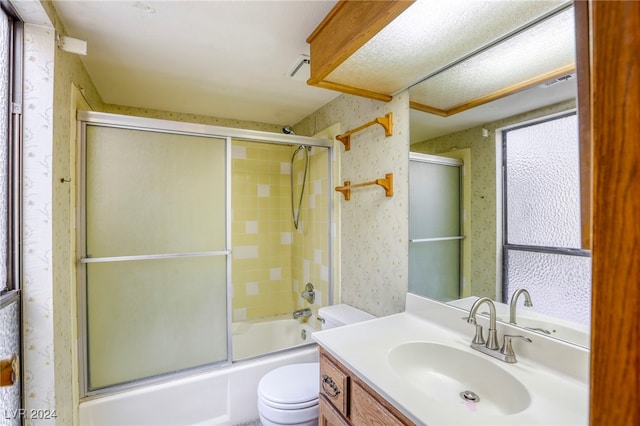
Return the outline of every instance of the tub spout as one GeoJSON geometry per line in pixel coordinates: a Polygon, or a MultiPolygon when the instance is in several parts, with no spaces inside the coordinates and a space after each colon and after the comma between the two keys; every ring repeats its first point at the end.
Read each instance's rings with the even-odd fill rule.
{"type": "Polygon", "coordinates": [[[294,319],[307,318],[311,316],[312,314],[311,310],[308,308],[304,308],[306,309],[297,310],[293,312],[293,317],[294,319]]]}

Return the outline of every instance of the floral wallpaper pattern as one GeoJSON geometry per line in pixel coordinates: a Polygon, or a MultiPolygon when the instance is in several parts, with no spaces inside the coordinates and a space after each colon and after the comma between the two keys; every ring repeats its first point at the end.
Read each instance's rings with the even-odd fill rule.
{"type": "MultiPolygon", "coordinates": [[[[24,392],[24,406],[25,410],[55,410],[54,329],[53,300],[52,219],[53,94],[55,34],[54,29],[26,24],[24,33],[25,55],[25,79],[23,111],[24,135],[23,172],[24,176],[23,191],[23,274],[24,392]]],[[[37,420],[26,418],[26,424],[55,424],[55,419],[37,420]]]]}
{"type": "Polygon", "coordinates": [[[371,100],[349,95],[342,95],[304,119],[294,127],[298,134],[311,135],[339,121],[343,132],[357,127],[389,112],[393,112],[393,136],[385,137],[382,126],[374,125],[351,136],[351,150],[347,152],[339,141],[334,147],[340,169],[340,181],[349,180],[354,184],[381,178],[387,173],[394,173],[394,196],[386,197],[382,188],[377,186],[354,189],[350,201],[346,201],[340,193],[333,191],[333,205],[340,209],[340,235],[338,239],[341,254],[339,283],[333,284],[340,287],[341,301],[378,316],[387,315],[403,311],[408,282],[408,164],[409,142],[409,109],[408,94],[404,91],[388,103],[371,100]]]}

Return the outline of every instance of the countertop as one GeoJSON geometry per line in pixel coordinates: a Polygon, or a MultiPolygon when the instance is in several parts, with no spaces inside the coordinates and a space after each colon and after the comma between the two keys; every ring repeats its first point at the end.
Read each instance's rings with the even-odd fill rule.
{"type": "MultiPolygon", "coordinates": [[[[448,425],[588,425],[588,395],[587,375],[580,370],[588,366],[588,350],[569,346],[565,343],[534,334],[528,334],[533,340],[530,346],[538,345],[542,348],[526,350],[514,341],[514,348],[518,357],[517,364],[508,364],[472,349],[469,345],[473,335],[473,327],[462,321],[464,311],[412,295],[408,295],[407,312],[355,324],[313,333],[313,338],[325,349],[417,424],[448,425]],[[430,397],[412,383],[402,378],[388,362],[388,353],[396,346],[411,341],[422,341],[444,344],[483,357],[509,373],[526,386],[531,398],[528,408],[518,413],[508,415],[483,412],[483,404],[472,405],[462,400],[444,402],[440,399],[430,397]],[[554,368],[554,358],[558,358],[558,368],[554,368]]],[[[505,330],[509,330],[507,325],[502,325],[498,328],[500,339],[505,330]]],[[[521,329],[515,329],[520,334],[524,334],[521,329]]]]}

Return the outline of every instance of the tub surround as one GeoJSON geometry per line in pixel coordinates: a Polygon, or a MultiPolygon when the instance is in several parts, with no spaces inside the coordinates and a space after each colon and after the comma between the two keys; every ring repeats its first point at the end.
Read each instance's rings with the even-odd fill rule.
{"type": "MultiPolygon", "coordinates": [[[[473,326],[462,320],[469,313],[460,309],[414,295],[408,294],[406,312],[346,327],[314,333],[313,338],[328,352],[415,423],[420,424],[475,424],[479,425],[542,424],[586,424],[588,420],[588,375],[589,353],[587,349],[572,345],[506,324],[497,324],[498,334],[501,343],[503,334],[522,335],[531,339],[532,343],[525,343],[514,339],[513,346],[518,359],[517,364],[507,364],[473,350],[470,346],[474,331],[473,326]],[[481,358],[481,364],[492,363],[524,385],[530,396],[529,403],[524,410],[509,414],[483,413],[482,401],[475,407],[461,400],[455,404],[432,399],[394,371],[388,360],[389,351],[404,343],[417,341],[437,343],[481,358]]],[[[487,329],[489,319],[478,316],[478,322],[487,329]]],[[[487,382],[492,382],[496,378],[487,376],[487,382]]]]}
{"type": "Polygon", "coordinates": [[[121,426],[141,425],[170,426],[180,425],[191,426],[206,426],[239,424],[245,422],[250,422],[258,418],[256,390],[260,379],[268,372],[281,366],[296,363],[318,362],[317,348],[313,345],[249,361],[238,362],[227,368],[209,369],[185,373],[185,377],[166,380],[159,379],[157,383],[81,402],[79,410],[79,424],[83,426],[96,426],[100,425],[121,426]]]}

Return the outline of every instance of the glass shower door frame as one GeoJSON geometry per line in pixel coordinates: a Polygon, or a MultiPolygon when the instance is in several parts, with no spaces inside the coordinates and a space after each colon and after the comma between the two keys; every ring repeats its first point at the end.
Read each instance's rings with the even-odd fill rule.
{"type": "MultiPolygon", "coordinates": [[[[409,251],[413,244],[435,243],[449,241],[459,241],[459,268],[458,293],[460,297],[463,293],[463,267],[465,254],[463,248],[463,240],[465,239],[464,230],[463,215],[462,211],[463,207],[463,195],[462,172],[463,162],[455,158],[451,158],[437,155],[432,155],[414,152],[410,152],[409,162],[424,163],[458,168],[460,182],[459,193],[459,205],[460,209],[459,220],[459,235],[453,235],[436,237],[418,238],[412,238],[410,228],[409,251]]],[[[409,281],[411,286],[412,279],[410,276],[409,281]]]]}
{"type": "MultiPolygon", "coordinates": [[[[276,133],[188,123],[88,111],[77,111],[79,143],[77,154],[77,162],[79,182],[78,187],[78,236],[77,271],[78,315],[78,347],[80,362],[80,397],[83,398],[163,381],[190,374],[194,372],[227,366],[232,363],[232,295],[231,218],[231,143],[232,139],[290,145],[303,145],[328,148],[328,167],[330,172],[333,161],[333,141],[313,137],[286,135],[276,133]],[[200,253],[174,253],[162,255],[127,256],[127,260],[159,259],[204,256],[226,256],[226,322],[227,358],[222,361],[117,384],[94,390],[89,389],[88,373],[87,304],[87,291],[86,271],[87,265],[101,261],[110,262],[124,260],[118,257],[98,259],[86,257],[86,184],[84,172],[86,165],[85,161],[87,129],[88,125],[213,138],[225,140],[225,246],[224,250],[200,253]]],[[[333,247],[329,245],[329,268],[332,263],[333,247]]],[[[329,301],[333,293],[332,281],[329,277],[329,301]]],[[[330,241],[333,224],[329,214],[329,233],[330,241]]],[[[333,188],[332,173],[329,173],[329,188],[333,188]]],[[[330,196],[328,203],[329,213],[332,211],[332,201],[330,196]]]]}

